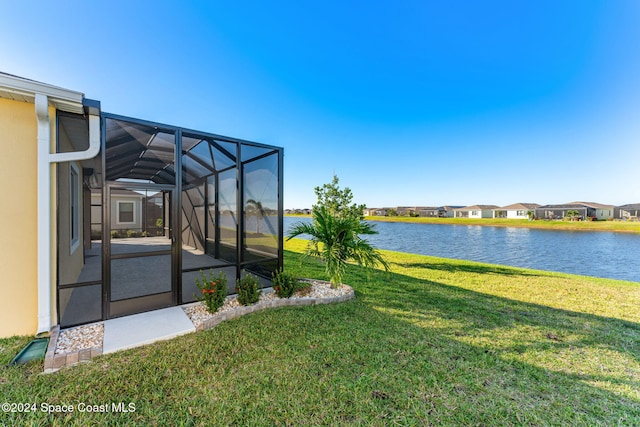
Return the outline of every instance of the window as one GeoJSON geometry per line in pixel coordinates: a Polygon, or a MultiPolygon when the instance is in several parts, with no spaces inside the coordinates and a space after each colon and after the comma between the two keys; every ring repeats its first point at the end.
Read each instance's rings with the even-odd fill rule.
{"type": "Polygon", "coordinates": [[[80,189],[79,180],[79,172],[77,167],[72,163],[70,164],[69,189],[70,221],[70,254],[73,254],[79,245],[79,233],[80,229],[79,220],[79,193],[80,189]]]}
{"type": "Polygon", "coordinates": [[[134,224],[134,202],[122,201],[118,201],[117,204],[118,208],[117,219],[118,224],[134,224]]]}
{"type": "Polygon", "coordinates": [[[526,216],[527,214],[527,212],[523,210],[517,210],[516,215],[519,216],[526,216]]]}

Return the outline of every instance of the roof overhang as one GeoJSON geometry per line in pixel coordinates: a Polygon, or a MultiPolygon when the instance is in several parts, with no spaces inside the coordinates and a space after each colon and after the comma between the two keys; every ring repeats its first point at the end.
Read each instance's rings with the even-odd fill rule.
{"type": "Polygon", "coordinates": [[[36,93],[47,96],[50,104],[59,110],[80,114],[84,112],[83,106],[84,94],[80,92],[73,91],[44,83],[0,72],[0,98],[12,99],[18,101],[34,103],[36,93]]]}

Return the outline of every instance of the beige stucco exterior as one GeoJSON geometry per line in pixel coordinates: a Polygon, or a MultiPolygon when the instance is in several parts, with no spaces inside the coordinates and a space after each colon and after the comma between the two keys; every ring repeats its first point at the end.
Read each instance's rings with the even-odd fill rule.
{"type": "MultiPolygon", "coordinates": [[[[5,160],[0,168],[0,198],[4,208],[0,210],[0,235],[3,243],[0,248],[0,337],[16,335],[33,335],[37,330],[38,307],[37,271],[37,124],[34,103],[0,99],[0,158],[5,160]]],[[[52,324],[56,323],[55,281],[51,282],[51,308],[52,324]]],[[[51,140],[55,142],[55,109],[50,107],[51,140]]],[[[50,215],[52,233],[55,233],[55,210],[50,215]]],[[[55,247],[50,252],[53,264],[55,266],[55,247]]]]}

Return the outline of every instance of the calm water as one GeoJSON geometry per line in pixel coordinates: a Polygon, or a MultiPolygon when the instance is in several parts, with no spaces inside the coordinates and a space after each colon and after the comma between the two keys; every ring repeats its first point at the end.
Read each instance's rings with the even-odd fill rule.
{"type": "MultiPolygon", "coordinates": [[[[546,230],[520,228],[431,224],[374,222],[378,235],[369,236],[368,240],[378,248],[411,253],[468,260],[528,268],[640,282],[640,236],[624,233],[546,230]]],[[[298,221],[306,221],[311,222],[309,218],[284,217],[285,236],[290,225],[298,221]]]]}

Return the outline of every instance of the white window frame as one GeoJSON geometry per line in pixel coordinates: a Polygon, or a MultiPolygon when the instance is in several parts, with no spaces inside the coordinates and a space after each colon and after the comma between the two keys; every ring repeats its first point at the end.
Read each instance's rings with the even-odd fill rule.
{"type": "Polygon", "coordinates": [[[129,225],[136,224],[136,205],[135,200],[119,200],[115,203],[117,204],[116,215],[116,223],[119,225],[129,225]],[[133,209],[132,210],[133,213],[131,222],[124,222],[120,220],[120,205],[125,203],[130,204],[132,204],[133,209]]]}
{"type": "Polygon", "coordinates": [[[69,174],[69,226],[70,256],[76,251],[80,244],[80,175],[79,168],[74,163],[70,163],[69,174]]]}

